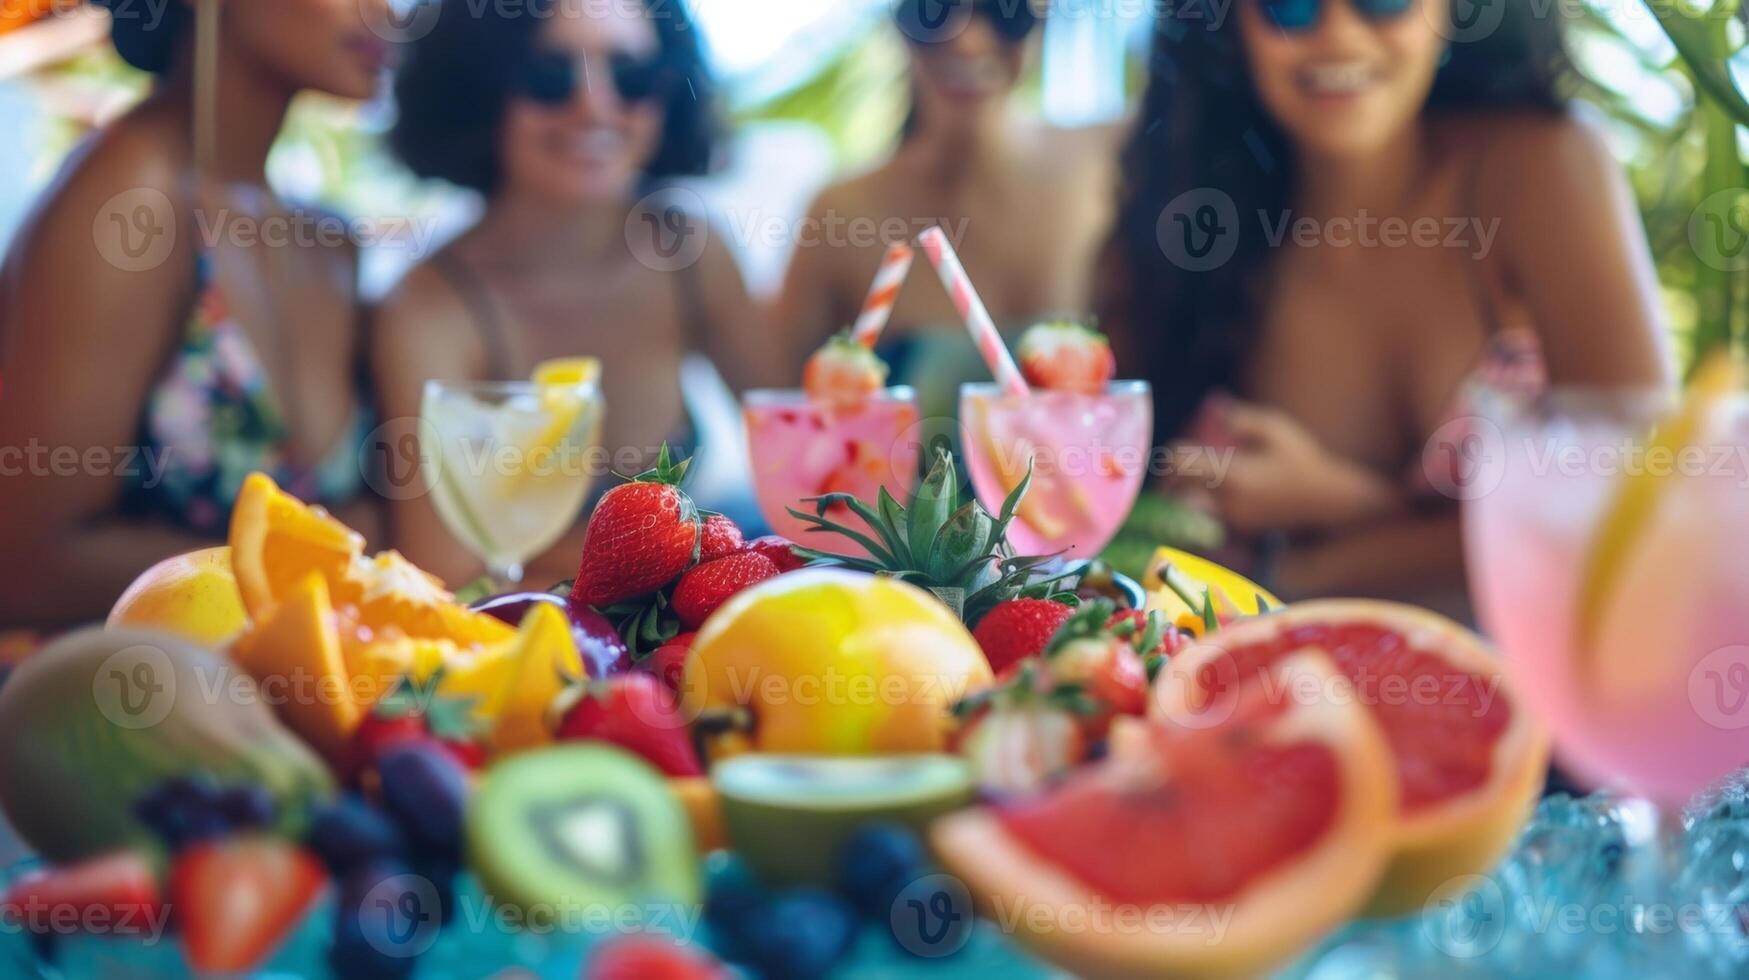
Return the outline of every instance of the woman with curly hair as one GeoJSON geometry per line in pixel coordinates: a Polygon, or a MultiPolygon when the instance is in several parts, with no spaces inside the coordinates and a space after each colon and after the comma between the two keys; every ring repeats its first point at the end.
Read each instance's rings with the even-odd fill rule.
{"type": "Polygon", "coordinates": [[[221,541],[231,505],[247,472],[266,470],[294,493],[337,509],[355,526],[370,529],[373,513],[363,501],[358,448],[370,424],[359,380],[355,247],[337,218],[282,204],[266,181],[265,163],[294,97],[307,91],[360,100],[376,91],[391,49],[369,26],[388,22],[388,0],[277,0],[266,2],[133,3],[99,0],[112,10],[113,41],[126,61],[157,76],[147,97],[76,150],[23,226],[0,272],[1,445],[26,453],[0,482],[0,622],[57,626],[100,615],[135,575],[162,558],[221,541]],[[211,9],[204,61],[196,72],[195,10],[211,9]],[[205,158],[196,159],[196,134],[207,134],[205,158]]]}
{"type": "MultiPolygon", "coordinates": [[[[768,366],[756,314],[732,254],[699,213],[663,190],[676,178],[704,174],[714,159],[717,134],[711,86],[696,29],[681,3],[546,0],[496,5],[450,0],[441,5],[428,34],[413,44],[396,88],[401,116],[390,137],[394,150],[415,173],[475,191],[485,200],[483,214],[468,231],[410,273],[385,304],[375,329],[374,362],[382,403],[390,417],[416,417],[427,379],[496,380],[523,378],[544,359],[593,353],[603,359],[607,449],[620,472],[634,472],[665,442],[690,442],[679,367],[688,352],[707,354],[737,387],[761,380],[768,366]]],[[[448,534],[428,499],[394,502],[390,515],[396,546],[417,563],[455,581],[478,573],[479,563],[448,534]]],[[[550,571],[558,578],[572,573],[581,540],[574,535],[551,549],[550,571]]]]}

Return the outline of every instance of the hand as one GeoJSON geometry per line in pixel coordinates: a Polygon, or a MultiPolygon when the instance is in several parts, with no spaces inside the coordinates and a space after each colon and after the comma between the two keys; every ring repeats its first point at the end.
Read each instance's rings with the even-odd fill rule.
{"type": "Polygon", "coordinates": [[[1287,413],[1272,407],[1221,398],[1213,400],[1194,430],[1203,442],[1187,454],[1178,476],[1205,488],[1215,513],[1232,529],[1246,535],[1268,531],[1326,528],[1394,511],[1400,506],[1401,495],[1387,480],[1362,466],[1328,451],[1309,430],[1287,413]]]}

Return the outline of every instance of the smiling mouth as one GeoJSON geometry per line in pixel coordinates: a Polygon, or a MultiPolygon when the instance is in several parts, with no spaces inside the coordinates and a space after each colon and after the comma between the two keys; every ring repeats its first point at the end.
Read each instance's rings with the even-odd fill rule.
{"type": "Polygon", "coordinates": [[[1364,62],[1350,61],[1315,64],[1302,69],[1297,73],[1297,82],[1302,91],[1314,97],[1339,97],[1356,95],[1371,89],[1380,79],[1379,71],[1364,62]]]}
{"type": "Polygon", "coordinates": [[[596,126],[570,134],[558,141],[557,150],[569,160],[587,166],[599,166],[618,162],[625,154],[627,143],[625,135],[616,128],[596,126]]]}

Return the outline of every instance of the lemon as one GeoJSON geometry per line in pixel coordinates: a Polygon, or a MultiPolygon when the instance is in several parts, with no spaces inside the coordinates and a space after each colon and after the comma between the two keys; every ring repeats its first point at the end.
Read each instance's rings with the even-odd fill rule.
{"type": "Polygon", "coordinates": [[[179,555],[160,562],[138,577],[124,592],[108,615],[108,627],[132,626],[162,630],[210,648],[220,648],[242,631],[249,621],[232,567],[230,548],[216,547],[179,555]]]}
{"type": "MultiPolygon", "coordinates": [[[[1581,658],[1589,658],[1596,646],[1599,624],[1631,554],[1653,520],[1673,474],[1642,467],[1625,473],[1593,539],[1581,582],[1578,610],[1577,649],[1581,658]]],[[[1667,453],[1675,459],[1695,441],[1718,402],[1742,386],[1742,366],[1723,351],[1709,358],[1698,371],[1678,411],[1655,427],[1647,447],[1647,457],[1667,453]]]]}

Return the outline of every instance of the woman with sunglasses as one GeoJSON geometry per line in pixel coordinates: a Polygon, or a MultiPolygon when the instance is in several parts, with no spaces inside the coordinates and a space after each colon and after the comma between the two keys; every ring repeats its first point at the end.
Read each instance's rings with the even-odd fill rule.
{"type": "Polygon", "coordinates": [[[1242,0],[1224,22],[1161,20],[1151,82],[1125,162],[1125,191],[1115,240],[1107,317],[1124,354],[1150,367],[1162,434],[1207,448],[1184,473],[1235,532],[1277,556],[1276,582],[1286,595],[1385,594],[1462,607],[1462,565],[1453,480],[1468,461],[1423,452],[1455,442],[1460,388],[1511,351],[1510,373],[1565,384],[1657,384],[1669,381],[1656,280],[1631,193],[1599,136],[1567,112],[1559,91],[1565,66],[1556,21],[1515,0],[1481,8],[1456,0],[1242,0]]]}
{"type": "MultiPolygon", "coordinates": [[[[467,232],[408,275],[381,310],[374,337],[376,375],[387,418],[416,418],[425,381],[523,379],[544,359],[589,354],[602,358],[608,411],[604,439],[616,471],[638,472],[664,442],[690,442],[678,367],[689,352],[707,353],[736,386],[764,379],[757,317],[732,254],[703,221],[659,199],[663,181],[706,172],[716,149],[711,89],[696,31],[682,4],[536,0],[515,5],[445,0],[430,33],[411,45],[397,88],[401,116],[390,137],[393,148],[414,172],[479,192],[484,213],[467,232]]],[[[478,564],[446,531],[430,502],[421,498],[391,504],[392,537],[407,557],[453,582],[478,574],[478,564]]],[[[530,570],[531,581],[550,570],[557,579],[573,573],[580,540],[565,540],[551,551],[551,568],[530,570]]]]}
{"type": "MultiPolygon", "coordinates": [[[[1090,306],[1092,269],[1110,222],[1119,126],[1064,130],[1026,119],[1010,99],[1026,66],[1029,40],[1043,28],[1040,0],[900,0],[894,21],[908,49],[913,106],[895,153],[877,168],[826,188],[809,209],[808,235],[798,236],[777,315],[794,368],[828,336],[852,324],[894,230],[902,240],[938,223],[949,233],[998,324],[1018,330],[1045,316],[1082,313],[1090,306]]],[[[960,381],[988,376],[944,292],[917,280],[902,292],[881,347],[897,381],[917,386],[926,416],[952,416],[960,381]]]]}
{"type": "Polygon", "coordinates": [[[58,626],[97,619],[135,576],[163,558],[223,542],[232,504],[248,472],[268,471],[289,491],[337,510],[350,525],[370,531],[378,518],[363,485],[359,448],[371,425],[362,383],[355,248],[338,217],[280,201],[266,179],[266,161],[296,95],[309,90],[351,100],[371,97],[383,79],[390,48],[370,27],[389,18],[388,0],[134,3],[104,0],[118,54],[155,78],[146,97],[75,150],[13,242],[0,278],[0,533],[0,624],[58,626]],[[197,8],[215,15],[197,26],[197,8]]]}

